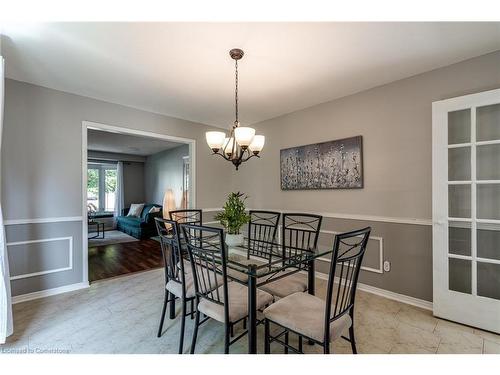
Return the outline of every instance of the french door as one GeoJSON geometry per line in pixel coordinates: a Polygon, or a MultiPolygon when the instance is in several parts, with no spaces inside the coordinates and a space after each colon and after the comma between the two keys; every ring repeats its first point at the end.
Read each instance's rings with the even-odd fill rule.
{"type": "Polygon", "coordinates": [[[439,101],[433,103],[433,308],[435,316],[500,333],[500,89],[439,101]]]}

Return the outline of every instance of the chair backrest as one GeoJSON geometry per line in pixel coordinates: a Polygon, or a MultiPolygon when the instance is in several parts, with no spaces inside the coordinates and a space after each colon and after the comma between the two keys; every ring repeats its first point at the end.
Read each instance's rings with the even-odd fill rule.
{"type": "Polygon", "coordinates": [[[156,217],[155,222],[160,241],[163,257],[166,283],[171,280],[182,283],[184,293],[185,291],[185,274],[184,265],[180,243],[180,230],[177,222],[172,220],[168,220],[156,217]]]}
{"type": "Polygon", "coordinates": [[[229,320],[227,283],[226,254],[224,241],[223,230],[218,228],[189,224],[180,224],[185,238],[193,274],[195,290],[197,296],[208,300],[220,305],[224,305],[226,317],[229,320]],[[222,291],[218,289],[222,285],[223,287],[222,291]]]}
{"type": "Polygon", "coordinates": [[[281,214],[279,212],[256,210],[249,211],[250,218],[248,226],[248,242],[247,253],[248,257],[251,255],[263,258],[270,260],[276,247],[276,238],[277,230],[281,214]]]}
{"type": "Polygon", "coordinates": [[[202,220],[202,209],[183,209],[181,210],[175,210],[169,211],[169,215],[170,219],[175,221],[181,224],[191,224],[202,225],[203,221],[202,220]]]}
{"type": "Polygon", "coordinates": [[[333,250],[329,274],[326,299],[325,324],[325,340],[329,340],[330,329],[329,328],[331,323],[345,314],[350,314],[353,318],[354,309],[355,295],[360,269],[371,231],[371,227],[366,228],[336,235],[334,241],[333,250]]]}
{"type": "MultiPolygon", "coordinates": [[[[308,251],[313,251],[317,246],[322,220],[322,216],[313,214],[297,213],[289,213],[283,214],[281,243],[282,247],[282,253],[283,259],[300,255],[308,251]]],[[[307,268],[307,264],[302,264],[301,268],[307,268]]]]}

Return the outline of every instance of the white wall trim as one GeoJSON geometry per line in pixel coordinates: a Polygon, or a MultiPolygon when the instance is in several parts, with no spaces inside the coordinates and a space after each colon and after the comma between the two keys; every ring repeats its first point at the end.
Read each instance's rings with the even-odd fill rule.
{"type": "MultiPolygon", "coordinates": [[[[384,274],[383,265],[384,259],[383,242],[383,238],[376,236],[370,236],[369,240],[375,240],[379,242],[379,261],[378,268],[374,268],[365,266],[360,267],[364,271],[371,272],[379,274],[384,274]]],[[[335,231],[325,230],[320,230],[320,233],[326,233],[336,235],[342,232],[335,231]]],[[[316,260],[331,263],[331,259],[326,257],[320,257],[316,260]]],[[[207,225],[218,223],[217,221],[209,221],[202,224],[207,225]]],[[[281,231],[278,230],[278,241],[280,244],[281,240],[280,235],[281,231]]],[[[278,226],[281,227],[281,225],[278,226]]]]}
{"type": "Polygon", "coordinates": [[[73,237],[71,236],[69,237],[58,237],[43,239],[23,241],[14,242],[6,243],[6,246],[15,246],[29,244],[50,242],[68,240],[69,244],[68,249],[68,266],[59,268],[46,270],[30,273],[12,276],[10,278],[11,281],[16,280],[28,278],[48,274],[61,272],[71,270],[73,269],[73,237]]]}
{"type": "MultiPolygon", "coordinates": [[[[365,284],[358,282],[358,289],[368,293],[374,294],[382,297],[400,302],[427,310],[433,311],[433,303],[428,301],[405,295],[397,293],[365,284]]],[[[328,275],[320,272],[316,272],[315,276],[320,279],[324,280],[328,280],[328,275]]]]}
{"type": "MultiPolygon", "coordinates": [[[[82,188],[81,192],[82,206],[82,218],[87,216],[86,192],[87,182],[87,130],[89,129],[105,131],[120,134],[134,135],[139,136],[160,139],[173,142],[183,143],[189,145],[189,155],[191,160],[190,167],[190,197],[189,201],[192,208],[196,207],[196,140],[194,139],[180,137],[146,131],[130,128],[111,125],[88,121],[82,121],[82,188]]],[[[87,220],[82,220],[82,236],[83,240],[82,249],[83,264],[82,271],[83,273],[82,278],[83,282],[88,284],[88,229],[87,220]]]]}
{"type": "MultiPolygon", "coordinates": [[[[403,224],[419,225],[430,226],[432,225],[432,219],[409,218],[395,217],[379,216],[356,214],[335,213],[327,212],[320,212],[312,211],[316,214],[323,216],[323,217],[340,219],[365,221],[380,222],[403,224]]],[[[293,210],[289,210],[275,209],[269,208],[268,210],[284,213],[290,212],[299,213],[310,213],[311,211],[293,210]]],[[[208,212],[216,212],[222,210],[222,208],[204,208],[203,211],[208,212]]]]}
{"type": "MultiPolygon", "coordinates": [[[[361,270],[362,270],[375,273],[382,274],[384,273],[383,266],[384,257],[383,244],[383,237],[373,236],[370,235],[369,240],[374,240],[379,242],[379,261],[378,268],[367,267],[365,266],[361,266],[361,270]]],[[[326,233],[335,235],[341,233],[341,232],[326,230],[320,230],[320,233],[326,233]]],[[[331,263],[331,259],[330,258],[322,257],[318,257],[317,260],[326,262],[331,263]]]]}
{"type": "Polygon", "coordinates": [[[5,220],[3,224],[7,226],[11,225],[32,224],[48,223],[67,222],[82,221],[84,217],[80,216],[73,216],[69,217],[55,217],[37,218],[19,219],[5,220]]]}
{"type": "Polygon", "coordinates": [[[12,297],[12,303],[15,304],[28,301],[46,297],[59,294],[78,290],[87,288],[90,286],[88,282],[82,282],[80,283],[72,284],[50,289],[29,293],[12,297]]]}

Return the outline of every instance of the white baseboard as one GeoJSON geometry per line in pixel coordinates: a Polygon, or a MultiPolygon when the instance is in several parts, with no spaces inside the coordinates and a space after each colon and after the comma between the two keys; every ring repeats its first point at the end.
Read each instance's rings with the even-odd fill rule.
{"type": "Polygon", "coordinates": [[[72,284],[50,289],[29,293],[12,297],[12,303],[15,304],[36,299],[42,298],[50,296],[64,293],[87,288],[90,286],[89,283],[84,282],[80,283],[72,284]]]}
{"type": "MultiPolygon", "coordinates": [[[[432,302],[401,294],[397,293],[358,282],[358,289],[368,293],[374,294],[382,297],[400,302],[427,310],[433,311],[433,306],[432,302]]],[[[316,272],[316,277],[324,280],[328,280],[328,275],[324,273],[316,272]]]]}

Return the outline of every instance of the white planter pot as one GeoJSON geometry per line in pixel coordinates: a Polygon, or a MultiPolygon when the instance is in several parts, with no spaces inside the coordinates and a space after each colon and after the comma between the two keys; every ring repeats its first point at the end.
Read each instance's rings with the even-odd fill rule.
{"type": "Polygon", "coordinates": [[[244,243],[244,238],[243,234],[226,234],[225,239],[225,241],[227,245],[229,248],[238,246],[242,246],[244,243]]]}

